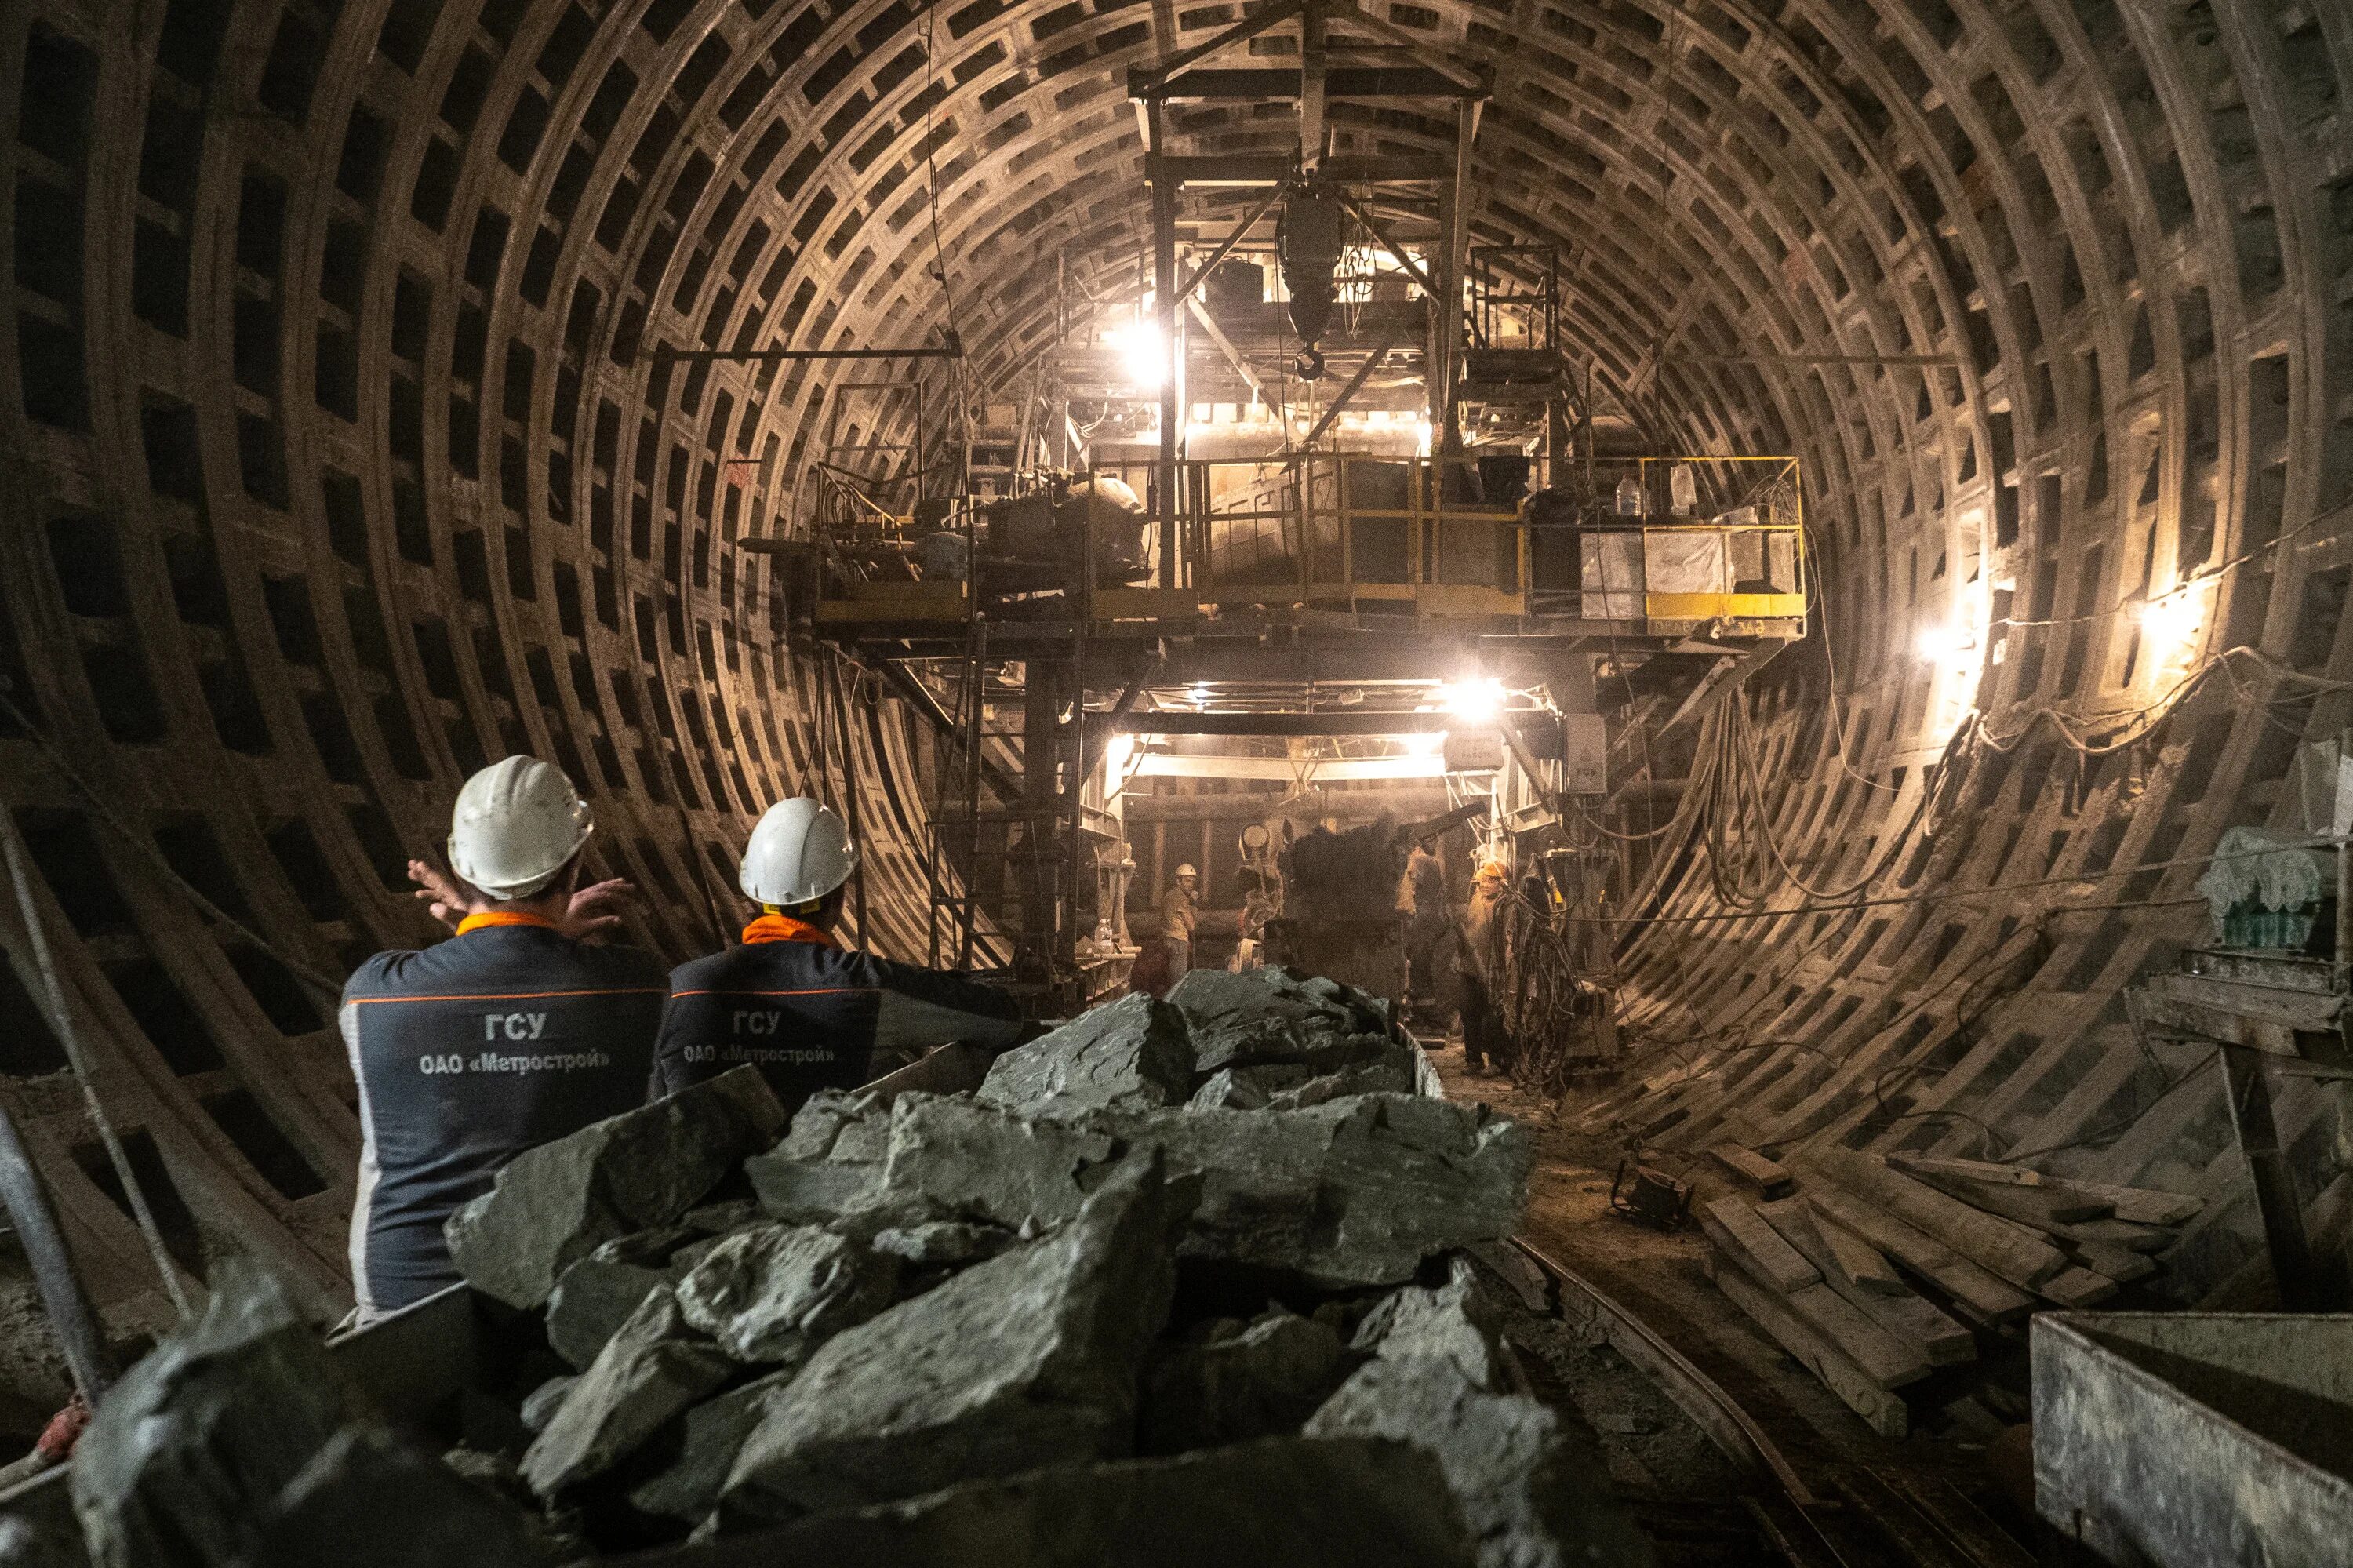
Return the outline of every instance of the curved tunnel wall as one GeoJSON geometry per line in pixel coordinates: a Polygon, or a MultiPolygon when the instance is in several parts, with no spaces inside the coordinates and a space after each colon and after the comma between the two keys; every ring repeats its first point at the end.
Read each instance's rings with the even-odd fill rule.
{"type": "MultiPolygon", "coordinates": [[[[1051,341],[1055,253],[1102,291],[1133,288],[1145,236],[1141,149],[1119,72],[1231,21],[1232,5],[542,0],[47,0],[14,7],[0,48],[14,308],[0,323],[8,696],[0,778],[68,941],[65,974],[139,1157],[169,1168],[172,1235],[188,1263],[226,1233],[335,1293],[354,1125],[325,1005],[296,976],[423,933],[398,874],[406,846],[435,842],[463,771],[512,748],[558,758],[596,800],[604,863],[651,894],[646,936],[680,952],[707,942],[747,815],[826,770],[853,781],[878,869],[873,939],[921,950],[922,738],[871,692],[781,652],[768,566],[733,546],[776,525],[846,371],[655,366],[651,346],[913,341],[954,323],[973,345],[975,387],[1018,386],[1051,341]]],[[[1497,70],[1479,148],[1482,237],[1557,239],[1597,374],[1662,442],[1804,453],[1842,726],[1824,722],[1821,647],[1789,655],[1753,704],[1775,841],[1818,886],[1890,863],[1872,891],[2003,884],[2200,853],[2227,823],[2280,811],[2295,732],[2334,733],[2343,699],[2264,706],[2208,680],[2144,743],[2094,758],[2062,741],[2044,707],[2099,740],[2190,671],[2136,656],[2137,598],[2230,561],[2200,645],[2253,644],[2301,672],[2351,674],[2334,636],[2348,578],[2330,520],[2353,486],[2346,437],[2353,196],[2337,95],[2353,70],[2353,31],[2330,6],[2073,0],[1390,3],[1384,15],[1497,70]],[[1969,708],[2009,749],[1945,742],[1969,708]],[[1955,628],[1950,658],[1917,656],[1926,625],[1955,628]]],[[[1656,1029],[1700,1041],[1764,1128],[2005,1150],[2090,1104],[2096,1129],[2170,1082],[2117,1022],[2116,989],[2196,913],[2097,909],[2036,921],[2040,895],[2011,906],[1891,905],[1815,919],[1653,926],[1631,937],[1627,962],[1656,1029]]],[[[15,1090],[43,1143],[94,1174],[68,1196],[112,1299],[152,1309],[138,1249],[69,1095],[45,1080],[15,1090]]],[[[2220,1181],[2219,1105],[2193,1086],[2087,1157],[2116,1177],[2220,1181]]],[[[1672,834],[1652,863],[1664,914],[1719,915],[1705,863],[1672,834]]],[[[1351,150],[1442,145],[1443,124],[1346,104],[1335,116],[1351,150]]],[[[1271,145],[1286,130],[1229,107],[1186,111],[1178,130],[1202,150],[1271,145]]],[[[2100,883],[2105,901],[2179,896],[2195,867],[2100,883]]],[[[27,1002],[11,1070],[37,1074],[58,1060],[27,1002]]],[[[19,923],[2,913],[16,986],[37,984],[19,923]]]]}

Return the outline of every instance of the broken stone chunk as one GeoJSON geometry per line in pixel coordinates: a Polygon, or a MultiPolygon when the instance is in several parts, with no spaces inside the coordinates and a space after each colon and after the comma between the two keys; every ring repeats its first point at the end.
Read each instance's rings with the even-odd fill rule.
{"type": "Polygon", "coordinates": [[[530,1308],[544,1304],[564,1269],[607,1241],[671,1224],[700,1202],[747,1157],[773,1145],[786,1123],[785,1113],[755,1067],[743,1067],[525,1152],[499,1171],[492,1189],[452,1214],[444,1230],[454,1259],[470,1284],[511,1306],[530,1308]]]}
{"type": "Polygon", "coordinates": [[[1299,1109],[1356,1095],[1377,1093],[1410,1094],[1413,1090],[1413,1072],[1402,1051],[1386,1052],[1379,1059],[1341,1071],[1309,1079],[1295,1087],[1273,1094],[1267,1102],[1270,1108],[1281,1110],[1299,1109]]]}
{"type": "Polygon", "coordinates": [[[948,1213],[975,1216],[1016,1228],[1027,1221],[1053,1225],[1075,1216],[1087,1196],[1116,1160],[1120,1146],[1110,1133],[1087,1123],[1035,1118],[964,1099],[910,1094],[900,1097],[894,1107],[891,1144],[881,1189],[890,1196],[926,1198],[948,1213]]]}
{"type": "Polygon", "coordinates": [[[206,1567],[236,1562],[256,1542],[269,1505],[341,1428],[364,1417],[363,1404],[278,1283],[258,1271],[225,1268],[201,1317],[173,1333],[108,1391],[77,1447],[69,1483],[92,1563],[101,1568],[206,1567]]]}
{"type": "Polygon", "coordinates": [[[578,1376],[575,1374],[550,1378],[527,1396],[521,1406],[520,1418],[525,1429],[534,1434],[543,1431],[572,1388],[578,1383],[578,1376]]]}
{"type": "Polygon", "coordinates": [[[359,1426],[337,1433],[278,1496],[242,1568],[525,1568],[552,1561],[524,1512],[379,1427],[359,1426]]]}
{"type": "Polygon", "coordinates": [[[799,1363],[827,1337],[870,1318],[892,1303],[898,1279],[899,1260],[821,1228],[772,1225],[724,1239],[677,1287],[678,1304],[686,1322],[715,1338],[723,1350],[740,1361],[799,1363]]]}
{"type": "Polygon", "coordinates": [[[1124,1165],[1064,1230],[1050,1239],[1004,1254],[828,1340],[746,1440],[727,1481],[722,1506],[726,1516],[780,1519],[908,1497],[976,1477],[1009,1474],[1057,1462],[1118,1457],[1133,1439],[1137,1360],[1164,1322],[1175,1282],[1170,1240],[1192,1199],[1187,1184],[1164,1182],[1156,1160],[1124,1165]]]}
{"type": "Polygon", "coordinates": [[[546,1309],[546,1329],[550,1345],[575,1368],[585,1369],[593,1362],[605,1345],[636,1310],[649,1292],[671,1282],[674,1277],[661,1269],[606,1261],[594,1255],[570,1266],[560,1277],[546,1309]]]}
{"type": "Polygon", "coordinates": [[[1333,1393],[1355,1362],[1330,1327],[1279,1309],[1206,1342],[1175,1347],[1154,1369],[1147,1380],[1141,1426],[1143,1449],[1147,1453],[1171,1454],[1293,1433],[1333,1393]]]}
{"type": "Polygon", "coordinates": [[[1390,1361],[1428,1355],[1451,1361],[1472,1385],[1485,1392],[1504,1392],[1510,1384],[1494,1310],[1472,1278],[1459,1278],[1441,1287],[1403,1287],[1380,1300],[1359,1326],[1352,1346],[1390,1361]]]}
{"type": "Polygon", "coordinates": [[[1324,987],[1282,969],[1271,967],[1239,972],[1194,969],[1170,990],[1167,1001],[1182,1009],[1191,1032],[1197,1073],[1213,1074],[1224,1067],[1281,1063],[1303,1065],[1318,1075],[1377,1057],[1392,1044],[1385,1020],[1352,1005],[1345,988],[1324,987]]]}
{"type": "Polygon", "coordinates": [[[778,1158],[793,1160],[833,1160],[854,1162],[880,1160],[886,1136],[890,1111],[879,1096],[830,1088],[815,1093],[795,1114],[786,1136],[773,1151],[778,1158]]]}
{"type": "MultiPolygon", "coordinates": [[[[959,1568],[1076,1568],[1110,1563],[1166,1564],[1282,1564],[1285,1568],[1467,1568],[1474,1561],[1462,1521],[1440,1469],[1428,1455],[1394,1441],[1286,1439],[1247,1444],[1170,1459],[1062,1465],[1008,1478],[975,1481],[904,1502],[803,1520],[761,1539],[762,1562],[827,1564],[827,1568],[902,1568],[913,1563],[955,1564],[959,1568]]],[[[721,1543],[681,1551],[678,1568],[719,1564],[746,1562],[740,1549],[721,1543]]]]}
{"type": "Polygon", "coordinates": [[[768,1217],[790,1224],[824,1224],[875,1202],[881,1174],[880,1166],[864,1162],[837,1164],[823,1160],[795,1160],[772,1153],[748,1159],[744,1165],[761,1209],[768,1217]]]}
{"type": "Polygon", "coordinates": [[[1182,1012],[1140,991],[1089,1012],[1031,1042],[997,1057],[976,1096],[984,1103],[1061,1115],[1091,1108],[1144,1109],[1181,1103],[1187,1097],[1194,1073],[1194,1057],[1182,1012]]]}
{"type": "Polygon", "coordinates": [[[797,1374],[798,1368],[787,1368],[709,1399],[687,1412],[683,1425],[683,1438],[677,1457],[665,1470],[630,1491],[630,1502],[642,1511],[697,1523],[709,1517],[746,1437],[764,1417],[774,1402],[797,1374]]]}
{"type": "Polygon", "coordinates": [[[955,1266],[997,1255],[1018,1239],[1014,1232],[994,1225],[962,1222],[934,1221],[906,1227],[889,1228],[874,1235],[872,1247],[914,1266],[955,1266]]]}
{"type": "Polygon", "coordinates": [[[735,1364],[713,1344],[690,1338],[673,1291],[665,1285],[652,1291],[596,1356],[525,1453],[521,1474],[535,1493],[543,1499],[603,1472],[636,1448],[661,1426],[723,1383],[735,1364]]]}
{"type": "Polygon", "coordinates": [[[1218,1109],[1250,1110],[1263,1107],[1268,1102],[1269,1095],[1251,1076],[1229,1066],[1214,1074],[1188,1100],[1188,1108],[1198,1110],[1218,1109]]]}
{"type": "Polygon", "coordinates": [[[1475,1386],[1452,1359],[1440,1354],[1376,1360],[1359,1368],[1303,1428],[1308,1436],[1387,1436],[1420,1446],[1436,1458],[1477,1542],[1480,1568],[1650,1568],[1651,1547],[1621,1506],[1597,1484],[1607,1471],[1597,1454],[1581,1454],[1565,1438],[1556,1414],[1525,1395],[1489,1393],[1475,1386]]]}

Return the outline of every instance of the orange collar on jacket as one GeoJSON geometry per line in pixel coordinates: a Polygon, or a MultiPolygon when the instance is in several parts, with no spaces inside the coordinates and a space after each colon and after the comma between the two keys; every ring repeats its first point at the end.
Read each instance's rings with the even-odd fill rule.
{"type": "Polygon", "coordinates": [[[491,910],[468,915],[458,926],[456,935],[462,936],[478,929],[505,927],[533,927],[561,931],[560,924],[556,920],[533,913],[513,910],[491,910]]]}
{"type": "Polygon", "coordinates": [[[783,914],[764,914],[742,929],[742,940],[747,944],[776,942],[806,942],[838,949],[839,945],[828,932],[814,925],[783,914]]]}

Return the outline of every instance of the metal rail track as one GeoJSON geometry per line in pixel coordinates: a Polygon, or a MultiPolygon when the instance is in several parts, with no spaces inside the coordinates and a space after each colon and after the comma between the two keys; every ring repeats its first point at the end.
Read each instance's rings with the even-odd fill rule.
{"type": "Polygon", "coordinates": [[[1760,1421],[1660,1331],[1582,1274],[1524,1237],[1514,1236],[1511,1256],[1522,1257],[1548,1281],[1561,1314],[1590,1325],[1610,1347],[1654,1382],[1757,1489],[1739,1499],[1764,1543],[1796,1568],[2035,1568],[2036,1558],[1950,1483],[1924,1480],[1894,1467],[1855,1463],[1816,1467],[1825,1490],[1817,1490],[1760,1421]]]}

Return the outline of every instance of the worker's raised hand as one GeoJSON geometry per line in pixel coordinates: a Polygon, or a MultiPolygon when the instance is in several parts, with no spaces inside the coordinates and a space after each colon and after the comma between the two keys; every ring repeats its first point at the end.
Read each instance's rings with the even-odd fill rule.
{"type": "Polygon", "coordinates": [[[484,896],[457,877],[424,861],[413,859],[407,863],[407,874],[420,888],[412,896],[426,903],[432,918],[454,930],[467,915],[489,905],[484,896]]]}
{"type": "Polygon", "coordinates": [[[624,878],[610,878],[584,887],[573,895],[560,927],[565,935],[575,940],[597,941],[621,927],[628,906],[636,895],[635,885],[624,878]]]}

